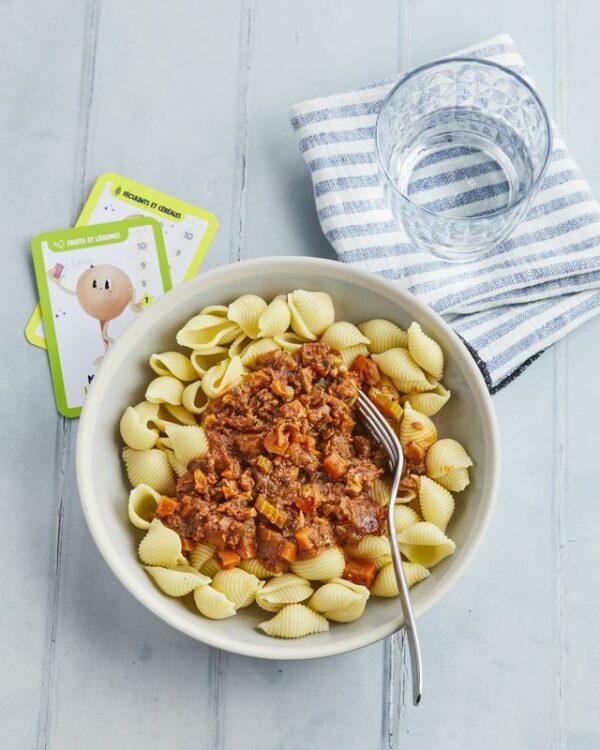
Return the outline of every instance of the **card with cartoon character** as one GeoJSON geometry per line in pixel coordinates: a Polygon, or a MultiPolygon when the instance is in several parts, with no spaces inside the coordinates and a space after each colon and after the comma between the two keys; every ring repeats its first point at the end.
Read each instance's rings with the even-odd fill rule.
{"type": "Polygon", "coordinates": [[[60,413],[68,417],[78,417],[88,388],[101,361],[115,339],[145,306],[171,288],[171,279],[160,226],[154,219],[140,217],[119,221],[39,234],[33,240],[32,251],[57,405],[60,413]]]}
{"type": "MultiPolygon", "coordinates": [[[[105,173],[98,178],[79,217],[76,226],[115,221],[135,216],[146,216],[158,220],[162,230],[172,283],[176,285],[195,276],[218,227],[217,219],[212,213],[115,173],[105,173]]],[[[30,343],[45,349],[46,343],[39,305],[32,315],[26,329],[26,337],[30,343]]]]}

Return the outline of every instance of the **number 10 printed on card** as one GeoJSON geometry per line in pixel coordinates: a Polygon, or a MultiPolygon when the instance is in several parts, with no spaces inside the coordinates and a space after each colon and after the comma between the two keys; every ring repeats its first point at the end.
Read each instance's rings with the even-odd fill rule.
{"type": "Polygon", "coordinates": [[[60,413],[68,417],[78,416],[88,388],[101,361],[115,339],[145,306],[171,288],[170,275],[159,223],[152,219],[139,217],[122,221],[43,233],[34,238],[32,248],[35,272],[57,405],[60,413]]]}
{"type": "MultiPolygon", "coordinates": [[[[161,225],[171,278],[174,286],[195,276],[218,227],[217,219],[212,213],[153,189],[135,181],[114,173],[105,173],[98,178],[75,226],[90,225],[116,221],[134,216],[146,216],[156,219],[161,225]]],[[[42,348],[46,348],[46,342],[39,304],[32,314],[25,330],[27,341],[42,348]]]]}

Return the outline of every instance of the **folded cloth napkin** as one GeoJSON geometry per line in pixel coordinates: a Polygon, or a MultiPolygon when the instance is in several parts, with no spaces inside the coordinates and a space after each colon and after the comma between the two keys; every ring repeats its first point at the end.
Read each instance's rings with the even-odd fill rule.
{"type": "MultiPolygon", "coordinates": [[[[374,145],[375,122],[385,96],[402,76],[398,76],[355,91],[304,102],[291,108],[291,120],[312,178],[317,211],[323,231],[342,261],[360,266],[386,278],[396,280],[443,315],[474,355],[492,394],[512,380],[545,349],[598,312],[600,305],[600,207],[555,129],[552,161],[529,212],[513,234],[482,259],[459,265],[448,263],[418,250],[386,206],[378,176],[374,145]]],[[[469,169],[478,169],[472,162],[461,170],[464,148],[448,148],[442,160],[423,166],[422,189],[431,191],[431,200],[468,200],[469,169]]],[[[531,83],[531,78],[510,37],[504,34],[455,54],[494,61],[515,71],[531,83]]],[[[491,171],[489,178],[490,196],[498,187],[499,177],[491,171]]]]}

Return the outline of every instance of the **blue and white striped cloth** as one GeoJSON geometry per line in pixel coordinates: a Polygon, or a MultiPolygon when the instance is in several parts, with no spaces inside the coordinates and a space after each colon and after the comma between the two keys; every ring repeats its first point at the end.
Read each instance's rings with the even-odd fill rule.
{"type": "MultiPolygon", "coordinates": [[[[468,345],[493,393],[518,375],[541,352],[599,311],[600,303],[600,207],[561,138],[555,131],[552,161],[532,207],[513,235],[482,259],[462,265],[450,264],[417,250],[386,206],[379,183],[374,146],[375,121],[385,96],[401,76],[351,92],[308,101],[291,108],[291,119],[312,178],[317,210],[322,229],[343,262],[355,264],[388,279],[397,280],[443,316],[468,345]]],[[[486,164],[476,164],[464,149],[454,148],[444,152],[443,160],[421,165],[422,179],[414,189],[430,191],[430,201],[489,201],[506,186],[497,172],[488,171],[489,180],[485,194],[470,195],[467,180],[473,170],[486,171],[486,164]]],[[[493,60],[532,80],[509,35],[501,35],[457,54],[493,60]]]]}

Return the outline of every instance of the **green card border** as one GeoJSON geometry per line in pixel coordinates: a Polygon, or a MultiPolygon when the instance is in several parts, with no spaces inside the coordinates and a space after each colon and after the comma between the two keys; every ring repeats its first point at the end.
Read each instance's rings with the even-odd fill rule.
{"type": "MultiPolygon", "coordinates": [[[[51,306],[48,283],[42,250],[42,242],[50,242],[63,239],[67,235],[71,238],[83,237],[89,234],[89,227],[102,227],[105,232],[127,230],[126,240],[129,234],[129,229],[138,226],[152,226],[156,245],[160,273],[164,293],[172,288],[168,263],[161,228],[159,222],[149,217],[136,217],[124,220],[102,224],[79,226],[71,229],[46,232],[36,235],[32,241],[32,254],[40,301],[41,314],[46,336],[48,355],[53,382],[57,407],[60,414],[68,418],[79,417],[82,407],[69,407],[67,403],[64,382],[51,306]]],[[[74,252],[69,248],[57,249],[48,247],[53,253],[74,252]]],[[[99,243],[96,247],[100,247],[104,244],[113,246],[114,242],[99,243]]]]}

